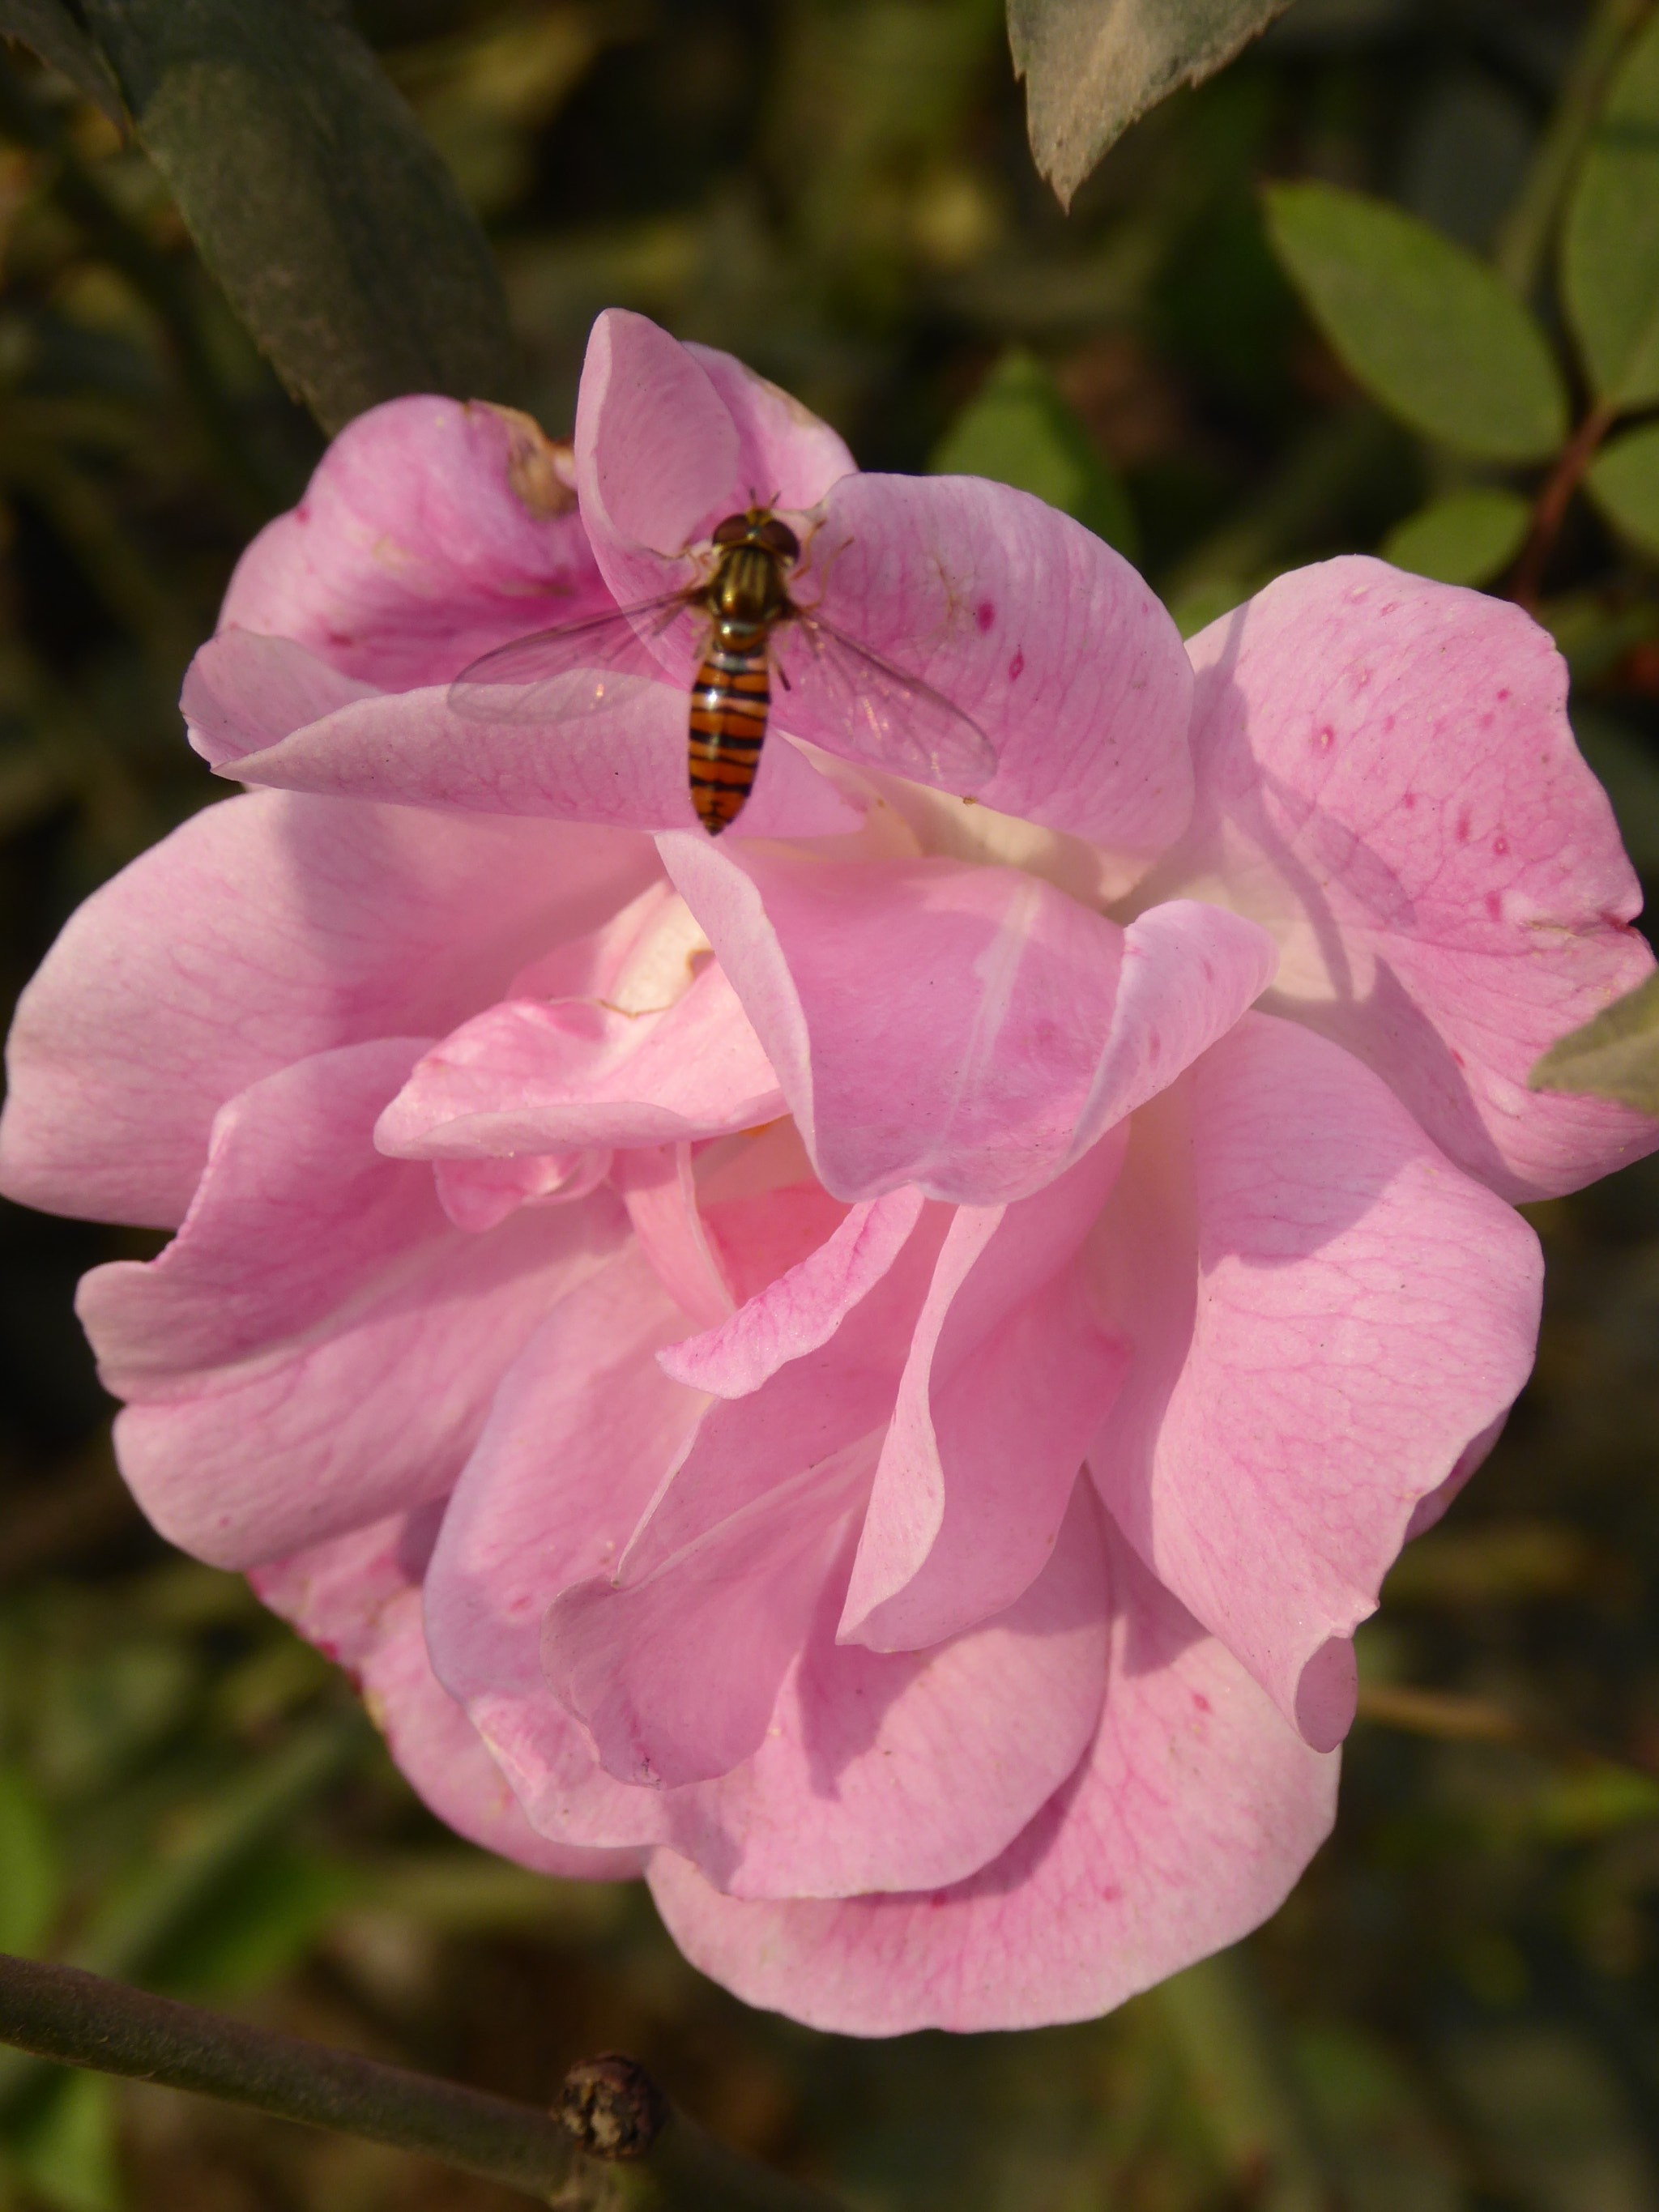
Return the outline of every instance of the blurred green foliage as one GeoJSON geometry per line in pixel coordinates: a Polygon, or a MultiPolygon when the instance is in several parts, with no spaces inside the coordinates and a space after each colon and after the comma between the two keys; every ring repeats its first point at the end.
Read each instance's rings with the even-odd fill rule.
{"type": "MultiPolygon", "coordinates": [[[[678,1959],[637,1892],[542,1882],[447,1837],[414,1804],[332,1671],[264,1614],[238,1581],[172,1558],[127,1504],[69,1298],[84,1267],[155,1249],[137,1235],[0,1212],[0,1944],[55,1954],[535,2099],[580,2054],[634,2049],[714,2128],[883,2212],[1659,2212],[1659,1170],[1646,1165],[1534,1215],[1550,1253],[1550,1307],[1539,1370],[1492,1461],[1442,1527],[1411,1547],[1363,1642],[1364,1690],[1336,1838],[1261,1936],[1103,2022],[1023,2037],[844,2043],[745,2012],[678,1959]]],[[[1031,166],[998,0],[362,0],[358,19],[495,245],[536,411],[566,428],[591,315],[617,302],[739,353],[830,417],[872,467],[969,467],[1030,485],[1139,556],[1190,630],[1289,565],[1370,549],[1451,580],[1528,588],[1573,668],[1575,720],[1644,878],[1659,880],[1659,637],[1652,334],[1659,303],[1651,185],[1655,10],[1638,0],[1302,0],[1236,64],[1138,124],[1062,215],[1031,166]]],[[[175,688],[251,528],[295,495],[320,445],[205,273],[160,177],[93,104],[19,54],[0,79],[0,984],[14,994],[76,900],[219,788],[182,744],[175,688]]],[[[0,2063],[0,2196],[70,2212],[469,2212],[495,2193],[388,2153],[17,2062],[0,2063]]]]}

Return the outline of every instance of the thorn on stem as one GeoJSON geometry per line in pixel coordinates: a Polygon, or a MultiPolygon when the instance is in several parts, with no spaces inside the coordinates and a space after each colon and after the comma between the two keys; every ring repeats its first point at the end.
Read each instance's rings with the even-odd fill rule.
{"type": "Polygon", "coordinates": [[[636,2160],[647,2155],[671,2116],[669,2100],[641,2064],[624,2054],[606,2053],[578,2063],[568,2070],[553,2108],[555,2117],[574,2143],[587,2154],[604,2160],[636,2160]]]}

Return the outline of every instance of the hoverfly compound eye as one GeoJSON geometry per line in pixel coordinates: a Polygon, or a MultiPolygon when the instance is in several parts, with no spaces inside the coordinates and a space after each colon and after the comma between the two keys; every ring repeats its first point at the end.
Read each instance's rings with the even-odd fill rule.
{"type": "Polygon", "coordinates": [[[712,544],[718,548],[726,548],[751,540],[754,534],[754,526],[749,514],[740,514],[729,516],[718,524],[712,533],[712,544]]]}
{"type": "Polygon", "coordinates": [[[796,534],[785,523],[775,517],[769,517],[760,526],[757,534],[758,543],[783,561],[793,562],[799,557],[799,543],[796,534]]]}

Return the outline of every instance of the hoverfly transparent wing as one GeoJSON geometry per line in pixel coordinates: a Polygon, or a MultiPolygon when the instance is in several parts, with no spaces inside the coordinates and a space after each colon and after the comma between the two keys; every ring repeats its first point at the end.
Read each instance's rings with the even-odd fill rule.
{"type": "Polygon", "coordinates": [[[644,621],[653,640],[683,620],[690,635],[697,609],[684,592],[677,592],[538,632],[487,653],[467,666],[449,687],[448,704],[459,716],[476,721],[544,726],[601,711],[631,688],[618,678],[667,681],[665,672],[635,626],[644,621]]]}
{"type": "Polygon", "coordinates": [[[845,750],[854,757],[912,779],[959,790],[974,788],[988,780],[998,765],[995,750],[978,724],[927,683],[897,666],[817,615],[799,610],[775,641],[775,657],[787,694],[772,703],[781,726],[788,727],[790,694],[810,709],[814,728],[799,732],[836,751],[845,750]]]}

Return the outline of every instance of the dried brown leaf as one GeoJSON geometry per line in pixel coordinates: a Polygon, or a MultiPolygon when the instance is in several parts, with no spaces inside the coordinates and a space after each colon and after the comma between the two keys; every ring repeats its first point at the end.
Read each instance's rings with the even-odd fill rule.
{"type": "Polygon", "coordinates": [[[1289,0],[1008,0],[1009,30],[1016,73],[1026,81],[1030,138],[1038,167],[1067,207],[1076,190],[1112,143],[1137,118],[1182,83],[1196,83],[1219,69],[1289,4],[1289,0]]]}

